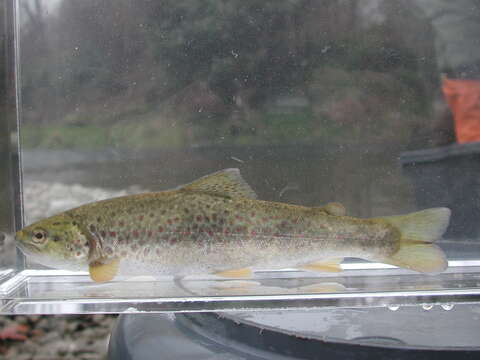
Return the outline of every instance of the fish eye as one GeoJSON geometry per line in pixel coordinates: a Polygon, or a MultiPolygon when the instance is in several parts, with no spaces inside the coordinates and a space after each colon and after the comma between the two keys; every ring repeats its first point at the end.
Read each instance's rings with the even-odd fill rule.
{"type": "Polygon", "coordinates": [[[46,231],[42,230],[34,230],[32,234],[32,241],[36,243],[42,243],[47,239],[47,235],[46,231]]]}

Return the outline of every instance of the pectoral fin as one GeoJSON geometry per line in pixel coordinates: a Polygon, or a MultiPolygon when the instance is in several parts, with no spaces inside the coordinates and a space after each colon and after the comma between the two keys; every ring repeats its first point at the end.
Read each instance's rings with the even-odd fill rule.
{"type": "Polygon", "coordinates": [[[93,262],[89,265],[89,271],[91,279],[97,282],[106,282],[112,280],[116,275],[118,271],[119,265],[119,259],[113,259],[105,260],[105,263],[101,258],[101,260],[93,262]]]}
{"type": "Polygon", "coordinates": [[[330,259],[326,259],[319,261],[311,263],[310,263],[300,266],[301,269],[312,271],[323,272],[338,272],[342,271],[340,264],[343,260],[343,258],[334,258],[330,259]]]}
{"type": "Polygon", "coordinates": [[[228,278],[251,278],[253,274],[252,270],[248,268],[243,268],[241,269],[234,269],[215,273],[215,275],[228,278]]]}

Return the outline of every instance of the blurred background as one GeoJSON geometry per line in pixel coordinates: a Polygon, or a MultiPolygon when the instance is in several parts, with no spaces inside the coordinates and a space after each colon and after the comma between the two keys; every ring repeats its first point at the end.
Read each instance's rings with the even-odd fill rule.
{"type": "Polygon", "coordinates": [[[21,0],[19,4],[21,92],[21,139],[25,181],[42,180],[122,189],[135,184],[153,190],[169,188],[225,167],[239,167],[246,179],[262,198],[314,205],[334,200],[344,202],[351,214],[368,216],[409,210],[415,206],[408,183],[401,177],[397,160],[401,151],[432,146],[444,140],[434,135],[436,120],[433,104],[439,95],[439,74],[436,64],[431,26],[421,10],[408,1],[388,2],[377,0],[361,1],[330,0],[320,2],[309,0],[253,1],[175,1],[87,0],[79,2],[63,1],[21,0]]]}

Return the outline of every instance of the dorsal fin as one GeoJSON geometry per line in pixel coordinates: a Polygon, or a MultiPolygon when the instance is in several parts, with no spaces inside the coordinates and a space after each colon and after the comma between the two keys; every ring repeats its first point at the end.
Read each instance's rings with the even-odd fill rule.
{"type": "Polygon", "coordinates": [[[180,187],[179,190],[205,193],[232,198],[245,198],[256,199],[256,194],[240,175],[239,169],[233,168],[225,169],[203,177],[189,184],[180,187]]]}

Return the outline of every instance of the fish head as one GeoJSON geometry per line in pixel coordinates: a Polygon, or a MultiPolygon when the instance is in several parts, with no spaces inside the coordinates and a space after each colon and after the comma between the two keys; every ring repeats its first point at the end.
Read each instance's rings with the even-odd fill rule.
{"type": "Polygon", "coordinates": [[[59,214],[35,223],[24,228],[16,233],[17,246],[32,260],[45,266],[62,269],[73,270],[82,270],[87,266],[90,249],[89,242],[86,234],[75,220],[67,214],[59,214]]]}

